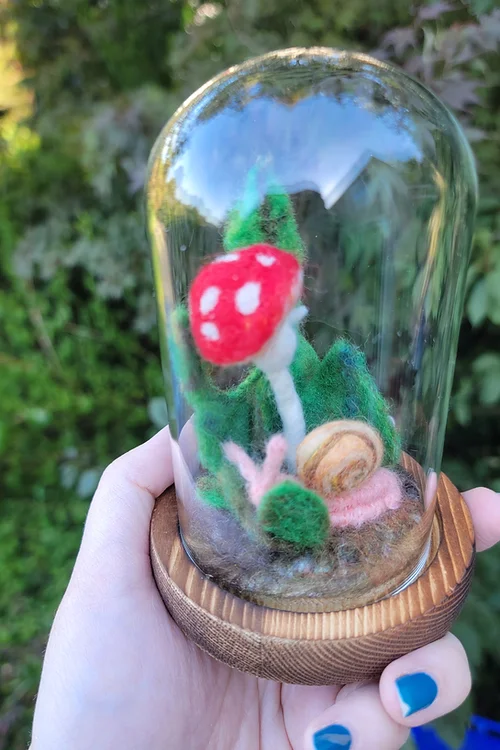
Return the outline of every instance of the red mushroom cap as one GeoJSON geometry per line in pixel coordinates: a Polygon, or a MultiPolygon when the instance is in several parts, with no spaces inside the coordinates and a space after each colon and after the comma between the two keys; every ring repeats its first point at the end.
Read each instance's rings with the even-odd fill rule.
{"type": "Polygon", "coordinates": [[[220,256],[201,270],[193,282],[189,294],[189,308],[191,328],[195,343],[202,357],[212,363],[222,366],[244,363],[259,354],[270,340],[284,319],[297,302],[302,292],[302,271],[299,263],[293,255],[267,244],[258,244],[220,256]]]}

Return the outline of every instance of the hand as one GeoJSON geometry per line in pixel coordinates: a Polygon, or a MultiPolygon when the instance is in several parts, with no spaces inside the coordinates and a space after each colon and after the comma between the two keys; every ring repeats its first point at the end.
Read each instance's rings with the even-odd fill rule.
{"type": "MultiPolygon", "coordinates": [[[[32,750],[295,750],[395,750],[404,744],[411,726],[428,722],[456,708],[466,697],[470,688],[470,675],[464,650],[453,634],[399,659],[386,667],[379,684],[320,687],[282,685],[242,674],[217,662],[186,640],[166,611],[152,577],[149,556],[149,525],[155,498],[172,482],[169,433],[167,428],[145,444],[116,460],[104,473],[89,512],[81,546],[71,579],[55,619],[46,653],[34,720],[32,750]]],[[[476,528],[478,549],[485,549],[500,540],[500,503],[497,494],[483,488],[465,494],[476,528]]]]}

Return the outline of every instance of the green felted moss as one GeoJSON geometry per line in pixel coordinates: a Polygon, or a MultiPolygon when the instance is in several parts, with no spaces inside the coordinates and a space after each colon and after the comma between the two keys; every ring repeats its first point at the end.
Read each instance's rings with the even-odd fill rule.
{"type": "Polygon", "coordinates": [[[197,480],[197,490],[199,495],[206,504],[219,509],[231,509],[223,495],[221,485],[213,475],[204,475],[197,480]]]}
{"type": "Polygon", "coordinates": [[[252,170],[249,176],[244,200],[238,203],[229,215],[224,234],[223,242],[224,248],[227,252],[259,243],[267,243],[293,254],[303,264],[306,255],[304,245],[299,233],[290,197],[278,187],[274,186],[260,207],[254,207],[258,201],[257,178],[256,170],[252,170]]]}
{"type": "Polygon", "coordinates": [[[269,241],[279,249],[286,250],[294,254],[301,263],[305,262],[306,256],[305,248],[300,236],[295,218],[292,204],[289,195],[277,189],[277,192],[268,195],[265,202],[265,211],[267,215],[265,222],[266,235],[268,235],[269,241]]]}
{"type": "Polygon", "coordinates": [[[334,395],[336,411],[340,419],[362,419],[377,429],[380,434],[385,447],[384,464],[390,465],[398,462],[401,450],[400,438],[390,418],[388,406],[368,369],[365,356],[361,350],[344,339],[339,339],[333,345],[321,363],[320,379],[322,383],[322,388],[334,395]]]}
{"type": "Polygon", "coordinates": [[[290,481],[285,481],[271,489],[263,498],[257,512],[259,522],[263,531],[274,539],[291,544],[295,547],[302,550],[319,548],[326,543],[330,526],[328,512],[324,501],[313,492],[290,481]]]}
{"type": "Polygon", "coordinates": [[[227,252],[241,248],[248,247],[255,244],[264,243],[267,241],[262,224],[262,218],[258,209],[252,210],[248,216],[242,216],[241,209],[237,208],[230,213],[226,228],[223,242],[224,248],[227,252]]]}

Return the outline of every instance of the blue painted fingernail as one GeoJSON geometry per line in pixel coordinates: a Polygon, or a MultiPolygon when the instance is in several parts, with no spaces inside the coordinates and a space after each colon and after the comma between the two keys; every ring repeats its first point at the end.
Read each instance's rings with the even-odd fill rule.
{"type": "Polygon", "coordinates": [[[423,672],[420,672],[401,676],[395,681],[398,693],[403,716],[408,717],[419,711],[429,707],[434,701],[438,692],[438,688],[434,679],[429,675],[423,672]]]}
{"type": "Polygon", "coordinates": [[[315,733],[313,737],[313,742],[315,750],[350,750],[352,739],[349,730],[345,727],[338,724],[334,724],[324,728],[315,733]]]}

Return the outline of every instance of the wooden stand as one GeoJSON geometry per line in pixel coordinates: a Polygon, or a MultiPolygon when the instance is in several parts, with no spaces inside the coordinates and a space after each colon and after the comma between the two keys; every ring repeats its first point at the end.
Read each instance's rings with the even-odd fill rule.
{"type": "Polygon", "coordinates": [[[470,587],[474,560],[474,539],[472,523],[466,506],[460,494],[447,477],[441,475],[438,491],[436,519],[433,530],[433,559],[417,581],[399,593],[376,603],[354,609],[330,613],[293,613],[255,605],[224,591],[203,575],[187,556],[179,536],[175,491],[172,487],[158,499],[153,514],[151,530],[151,560],[158,588],[171,615],[185,635],[213,657],[233,667],[260,677],[282,682],[310,685],[341,684],[376,678],[391,661],[444,635],[460,611],[470,587]]]}

